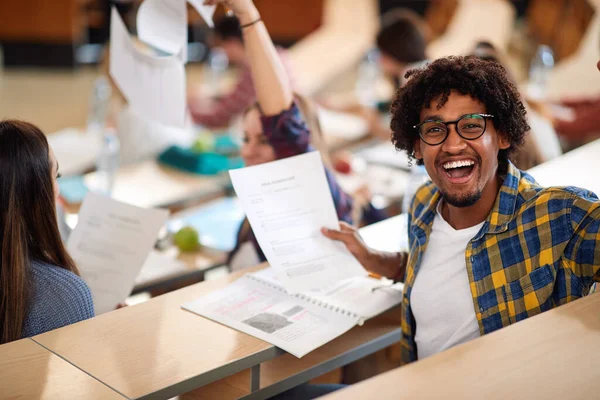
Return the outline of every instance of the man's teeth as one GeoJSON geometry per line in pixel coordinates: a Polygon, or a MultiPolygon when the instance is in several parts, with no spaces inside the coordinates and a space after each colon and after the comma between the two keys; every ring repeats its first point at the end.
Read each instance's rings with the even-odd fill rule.
{"type": "Polygon", "coordinates": [[[462,167],[466,167],[474,165],[474,161],[470,160],[460,160],[462,161],[457,161],[449,162],[443,165],[443,168],[447,170],[450,169],[458,168],[462,167]]]}

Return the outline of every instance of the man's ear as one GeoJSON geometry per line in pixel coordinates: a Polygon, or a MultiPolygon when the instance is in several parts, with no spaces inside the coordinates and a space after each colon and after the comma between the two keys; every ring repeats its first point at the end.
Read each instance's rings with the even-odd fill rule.
{"type": "Polygon", "coordinates": [[[421,140],[419,139],[415,139],[414,146],[414,157],[419,160],[422,160],[423,158],[421,151],[421,140]]]}
{"type": "Polygon", "coordinates": [[[499,133],[499,149],[504,150],[509,149],[507,148],[511,147],[511,144],[505,134],[499,133]]]}

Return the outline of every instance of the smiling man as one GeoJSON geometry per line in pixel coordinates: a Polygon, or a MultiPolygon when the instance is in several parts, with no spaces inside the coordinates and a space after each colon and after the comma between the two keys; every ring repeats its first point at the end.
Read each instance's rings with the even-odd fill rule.
{"type": "Polygon", "coordinates": [[[354,229],[342,223],[340,231],[324,230],[326,237],[343,242],[367,270],[405,282],[402,310],[402,342],[404,362],[426,357],[586,295],[595,281],[600,281],[600,203],[594,193],[578,188],[542,188],[530,175],[515,168],[509,160],[510,155],[522,142],[527,130],[526,113],[516,88],[498,63],[471,57],[451,57],[437,60],[425,68],[407,73],[408,83],[397,92],[392,108],[392,141],[398,149],[405,150],[426,168],[431,180],[418,190],[412,202],[409,227],[410,253],[381,253],[368,248],[354,229]]]}

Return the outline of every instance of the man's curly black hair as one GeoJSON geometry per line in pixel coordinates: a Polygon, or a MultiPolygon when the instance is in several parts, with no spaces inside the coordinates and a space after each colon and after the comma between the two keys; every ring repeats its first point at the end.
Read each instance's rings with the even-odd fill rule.
{"type": "MultiPolygon", "coordinates": [[[[530,129],[526,119],[526,111],[516,87],[508,76],[506,70],[498,62],[483,60],[475,56],[452,56],[436,60],[424,68],[411,70],[406,73],[407,83],[397,91],[390,110],[391,114],[392,142],[398,150],[406,150],[410,157],[414,158],[414,145],[419,136],[414,126],[418,124],[421,110],[439,96],[437,107],[441,108],[447,101],[451,91],[455,91],[463,95],[468,95],[484,104],[488,113],[494,115],[493,122],[497,132],[510,141],[510,148],[499,151],[498,160],[504,164],[512,152],[522,145],[525,135],[530,129]]],[[[422,160],[417,160],[417,164],[422,165],[422,160]]]]}

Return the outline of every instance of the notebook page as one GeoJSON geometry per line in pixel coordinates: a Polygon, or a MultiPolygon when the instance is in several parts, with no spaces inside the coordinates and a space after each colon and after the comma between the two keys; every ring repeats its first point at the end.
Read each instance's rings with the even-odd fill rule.
{"type": "MultiPolygon", "coordinates": [[[[389,279],[377,279],[369,277],[356,277],[343,280],[320,291],[315,290],[299,293],[294,296],[311,300],[357,315],[362,321],[372,318],[401,303],[403,294],[403,283],[392,284],[389,279]]],[[[266,268],[248,275],[284,290],[281,284],[272,268],[266,268]]]]}
{"type": "Polygon", "coordinates": [[[276,288],[245,276],[225,287],[189,303],[183,304],[182,308],[270,343],[286,351],[299,358],[341,335],[357,324],[357,318],[301,300],[276,288]]]}

